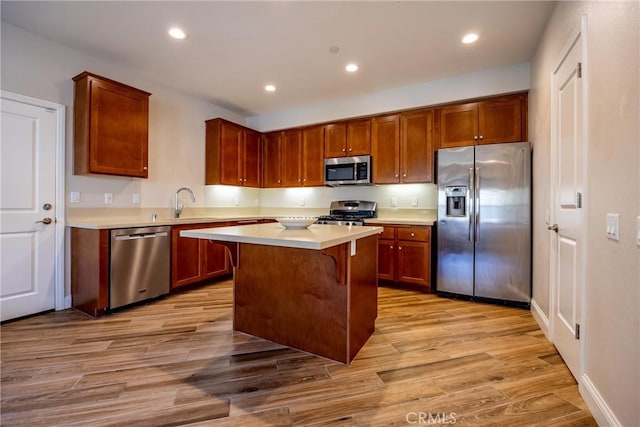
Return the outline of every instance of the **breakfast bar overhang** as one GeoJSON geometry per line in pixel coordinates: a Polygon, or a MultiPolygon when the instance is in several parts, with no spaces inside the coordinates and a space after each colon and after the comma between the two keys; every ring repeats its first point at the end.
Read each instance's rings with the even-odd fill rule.
{"type": "Polygon", "coordinates": [[[323,225],[312,225],[306,229],[286,229],[277,223],[185,230],[180,232],[180,236],[211,240],[224,245],[230,250],[234,273],[233,326],[235,330],[347,364],[351,362],[374,331],[377,314],[377,266],[378,234],[384,230],[380,227],[354,227],[323,225]]]}

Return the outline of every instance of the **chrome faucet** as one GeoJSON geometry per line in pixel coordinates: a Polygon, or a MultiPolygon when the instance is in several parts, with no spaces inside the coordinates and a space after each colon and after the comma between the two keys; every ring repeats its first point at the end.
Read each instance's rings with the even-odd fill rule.
{"type": "Polygon", "coordinates": [[[193,191],[189,188],[185,187],[181,187],[176,191],[175,196],[174,214],[174,218],[180,218],[180,216],[184,207],[184,205],[179,206],[179,193],[184,190],[189,192],[191,197],[191,200],[194,204],[196,200],[193,191]]]}

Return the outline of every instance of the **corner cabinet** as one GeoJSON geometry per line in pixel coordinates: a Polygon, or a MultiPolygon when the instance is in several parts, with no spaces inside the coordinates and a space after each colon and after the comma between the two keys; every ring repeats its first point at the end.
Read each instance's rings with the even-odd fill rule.
{"type": "Polygon", "coordinates": [[[419,225],[390,225],[385,224],[383,233],[379,236],[378,245],[378,279],[382,281],[415,285],[427,292],[431,292],[431,227],[419,225]]]}
{"type": "Polygon", "coordinates": [[[399,114],[375,117],[372,122],[372,136],[373,180],[374,184],[399,183],[426,183],[433,182],[434,159],[433,134],[433,110],[423,110],[399,114]]]}
{"type": "Polygon", "coordinates": [[[262,184],[263,188],[279,188],[283,186],[282,179],[282,132],[272,132],[263,135],[262,150],[262,184]]]}
{"type": "Polygon", "coordinates": [[[203,228],[221,227],[231,225],[233,223],[204,223],[172,226],[171,231],[171,289],[179,288],[179,287],[230,274],[232,273],[230,262],[224,246],[207,240],[180,237],[180,231],[185,230],[203,228]]]}
{"type": "Polygon", "coordinates": [[[447,148],[483,144],[518,142],[527,140],[527,94],[518,94],[498,97],[471,103],[459,104],[443,107],[436,110],[439,127],[439,148],[447,148]]]}
{"type": "Polygon", "coordinates": [[[206,120],[206,150],[205,185],[220,184],[255,187],[261,187],[261,145],[262,139],[260,133],[220,118],[206,120]]]}
{"type": "Polygon", "coordinates": [[[148,178],[148,125],[149,93],[97,75],[87,72],[83,72],[73,78],[74,84],[74,175],[100,174],[148,178]]]}

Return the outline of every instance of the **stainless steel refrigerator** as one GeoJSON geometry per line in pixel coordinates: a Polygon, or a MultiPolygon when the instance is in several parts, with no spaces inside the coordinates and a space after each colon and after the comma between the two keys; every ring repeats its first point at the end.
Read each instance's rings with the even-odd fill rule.
{"type": "Polygon", "coordinates": [[[463,295],[478,299],[489,299],[529,306],[531,294],[531,145],[527,142],[473,146],[438,150],[438,169],[437,275],[436,288],[438,293],[463,295]]]}

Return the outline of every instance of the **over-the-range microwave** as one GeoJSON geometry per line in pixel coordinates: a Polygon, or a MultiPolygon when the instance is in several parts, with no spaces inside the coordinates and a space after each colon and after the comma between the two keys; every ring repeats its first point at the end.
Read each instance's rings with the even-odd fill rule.
{"type": "Polygon", "coordinates": [[[351,185],[367,185],[371,184],[371,156],[367,155],[363,156],[340,157],[324,159],[324,183],[328,186],[351,185]]]}

